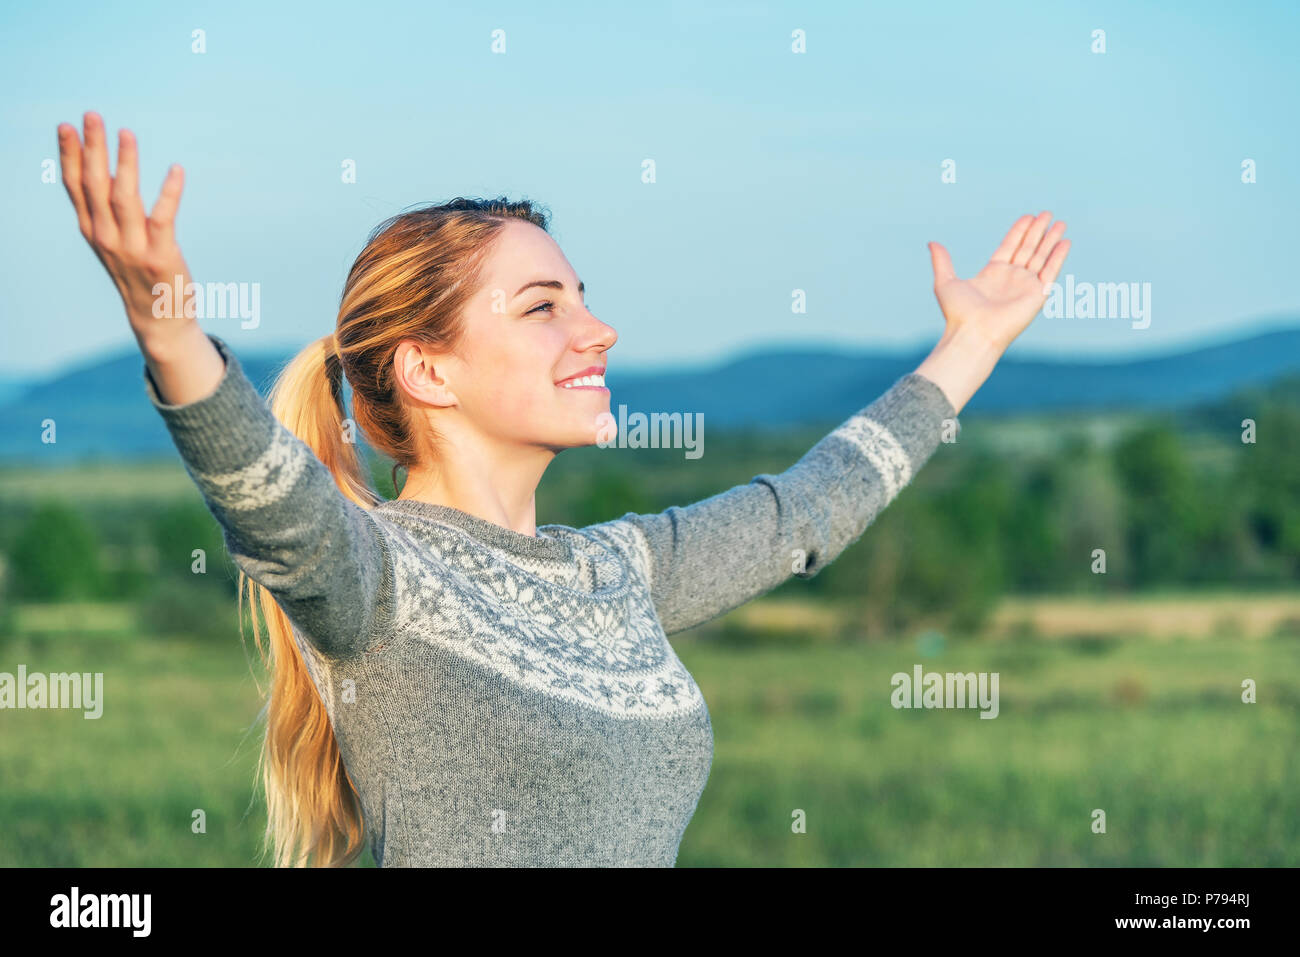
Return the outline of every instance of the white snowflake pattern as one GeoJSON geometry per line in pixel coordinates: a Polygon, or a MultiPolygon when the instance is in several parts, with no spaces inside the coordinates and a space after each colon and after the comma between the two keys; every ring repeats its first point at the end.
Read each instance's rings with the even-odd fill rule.
{"type": "Polygon", "coordinates": [[[527,688],[624,718],[677,716],[703,706],[700,690],[672,649],[655,614],[646,578],[648,557],[635,529],[604,526],[598,540],[571,529],[561,531],[581,566],[575,575],[572,566],[516,561],[511,554],[468,538],[468,533],[453,526],[389,512],[378,518],[387,524],[396,573],[397,626],[425,641],[441,643],[527,688]],[[578,590],[563,582],[593,582],[593,590],[578,590]]]}

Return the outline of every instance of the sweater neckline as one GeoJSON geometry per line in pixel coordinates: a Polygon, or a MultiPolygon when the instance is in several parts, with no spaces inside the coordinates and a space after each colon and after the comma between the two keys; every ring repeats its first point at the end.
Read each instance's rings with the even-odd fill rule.
{"type": "Polygon", "coordinates": [[[571,545],[547,531],[559,528],[553,525],[538,526],[536,536],[526,535],[453,507],[411,499],[388,499],[375,507],[413,515],[458,528],[479,541],[499,547],[509,552],[528,557],[558,561],[572,561],[573,553],[571,545]]]}

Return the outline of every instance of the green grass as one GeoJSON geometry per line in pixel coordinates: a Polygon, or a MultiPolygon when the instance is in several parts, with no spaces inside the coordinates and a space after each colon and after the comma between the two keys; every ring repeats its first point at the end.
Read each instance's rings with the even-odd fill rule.
{"type": "MultiPolygon", "coordinates": [[[[101,625],[54,638],[42,635],[5,640],[2,670],[13,672],[21,662],[30,672],[103,672],[103,714],[92,720],[73,710],[8,710],[0,713],[0,866],[249,866],[257,863],[266,808],[253,784],[261,733],[252,727],[261,705],[244,647],[236,635],[227,643],[199,643],[174,638],[121,634],[101,625]],[[205,833],[193,832],[194,811],[205,814],[205,833]]],[[[248,654],[256,665],[256,649],[249,638],[248,654]]]]}
{"type": "Polygon", "coordinates": [[[78,502],[84,505],[106,506],[135,502],[157,503],[163,500],[189,499],[196,494],[193,482],[177,457],[160,453],[158,459],[135,462],[78,463],[65,466],[0,466],[0,483],[7,501],[20,502],[53,499],[65,502],[78,502]]]}
{"type": "Polygon", "coordinates": [[[1296,866],[1300,861],[1300,769],[1292,754],[1300,725],[1300,642],[1291,637],[1246,642],[1215,639],[1188,641],[966,642],[924,658],[910,644],[782,647],[769,642],[746,652],[707,639],[679,643],[679,653],[705,692],[715,729],[715,764],[700,804],[681,846],[678,866],[1296,866]],[[890,703],[890,675],[921,663],[926,671],[999,672],[1000,715],[982,720],[976,710],[895,710],[890,703]],[[1259,704],[1241,703],[1241,679],[1256,679],[1259,704]],[[1106,834],[1092,833],[1092,811],[1106,811],[1106,834]],[[806,814],[807,833],[791,833],[795,808],[806,814]]]}
{"type": "MultiPolygon", "coordinates": [[[[724,619],[672,641],[704,691],[715,733],[715,759],[709,781],[681,846],[678,866],[966,865],[1293,866],[1300,864],[1300,764],[1293,759],[1300,720],[1300,641],[1293,637],[1152,641],[1122,639],[838,643],[738,628],[724,619]],[[918,663],[928,671],[999,672],[1000,717],[980,720],[977,710],[894,710],[889,677],[918,663]],[[1257,680],[1259,704],[1240,702],[1242,678],[1257,680]],[[1105,835],[1090,831],[1094,807],[1108,815],[1105,835]],[[807,833],[791,833],[795,809],[806,814],[807,833]]],[[[88,606],[81,615],[20,608],[16,634],[3,637],[0,670],[104,672],[104,717],[89,721],[73,710],[0,711],[0,866],[257,866],[265,809],[253,783],[261,729],[253,726],[261,704],[249,665],[253,645],[141,635],[121,608],[88,606]],[[206,834],[191,831],[193,810],[206,812],[206,834]]]]}

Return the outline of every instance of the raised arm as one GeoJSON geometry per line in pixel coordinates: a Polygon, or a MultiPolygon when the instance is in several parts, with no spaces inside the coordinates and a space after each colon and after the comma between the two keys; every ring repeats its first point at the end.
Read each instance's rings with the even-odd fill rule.
{"type": "Polygon", "coordinates": [[[145,392],[166,423],[185,465],[220,525],[231,557],[250,578],[267,588],[294,624],[323,654],[355,654],[392,619],[393,567],[383,532],[366,509],[344,495],[321,460],[276,418],[223,340],[206,334],[184,310],[155,310],[155,284],[188,286],[190,275],[174,239],[173,225],[181,191],[180,167],[171,168],[152,213],[146,219],[139,196],[135,140],[127,130],[120,133],[118,177],[110,179],[103,123],[95,113],[86,114],[84,151],[73,127],[63,123],[58,131],[64,183],[76,210],[81,231],[117,286],[143,356],[145,392]]]}
{"type": "Polygon", "coordinates": [[[946,427],[954,439],[960,428],[955,410],[935,383],[915,373],[902,377],[890,390],[823,438],[793,466],[779,474],[760,474],[745,484],[684,507],[674,506],[658,514],[631,514],[592,529],[618,534],[649,577],[653,604],[667,635],[696,626],[772,589],[793,576],[811,578],[861,536],[869,524],[897,496],[938,447],[946,427]]]}
{"type": "Polygon", "coordinates": [[[792,467],[777,475],[761,474],[745,484],[685,507],[673,506],[658,514],[633,514],[587,529],[621,546],[650,583],[653,603],[666,634],[692,628],[776,587],[791,576],[812,577],[861,536],[871,522],[913,478],[943,440],[955,441],[960,429],[956,416],[991,372],[1003,352],[1036,315],[1069,250],[1062,222],[1048,231],[1049,213],[1022,217],[1013,226],[985,268],[971,280],[958,280],[945,248],[930,243],[936,295],[947,322],[943,336],[924,363],[821,440],[792,467]]]}
{"type": "Polygon", "coordinates": [[[144,370],[146,394],[165,422],[186,467],[222,528],[226,547],[234,562],[254,581],[267,588],[297,628],[323,653],[336,656],[354,655],[382,637],[391,622],[394,604],[393,564],[385,534],[367,510],[343,495],[329,470],[312,451],[274,416],[223,339],[210,335],[205,337],[224,363],[223,375],[212,395],[181,405],[164,403],[147,364],[144,370]]]}

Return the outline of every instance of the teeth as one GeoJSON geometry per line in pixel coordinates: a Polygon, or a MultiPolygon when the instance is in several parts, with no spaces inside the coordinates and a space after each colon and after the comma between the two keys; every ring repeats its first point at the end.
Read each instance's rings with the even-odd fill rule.
{"type": "Polygon", "coordinates": [[[582,377],[578,379],[568,381],[563,384],[565,388],[572,388],[575,386],[593,386],[604,387],[605,383],[603,375],[596,374],[582,377]]]}

